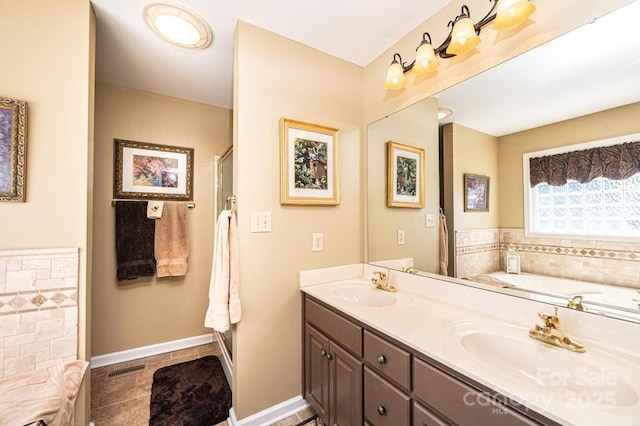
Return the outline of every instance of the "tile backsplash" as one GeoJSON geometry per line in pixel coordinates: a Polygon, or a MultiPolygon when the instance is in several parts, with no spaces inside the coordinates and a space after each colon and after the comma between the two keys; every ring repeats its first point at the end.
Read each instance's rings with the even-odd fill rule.
{"type": "Polygon", "coordinates": [[[78,275],[79,261],[77,248],[54,249],[0,250],[0,377],[42,369],[57,364],[77,359],[78,329],[78,275]]]}
{"type": "Polygon", "coordinates": [[[523,228],[502,228],[500,229],[457,231],[455,235],[456,251],[456,276],[461,277],[495,271],[504,270],[504,253],[512,243],[520,253],[522,272],[554,276],[591,282],[619,285],[640,288],[640,244],[621,241],[584,240],[561,238],[544,238],[526,237],[523,228]]]}

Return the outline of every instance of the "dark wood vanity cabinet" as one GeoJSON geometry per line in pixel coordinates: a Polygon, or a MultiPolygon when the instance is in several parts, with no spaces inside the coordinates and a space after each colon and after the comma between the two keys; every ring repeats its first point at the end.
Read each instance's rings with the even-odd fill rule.
{"type": "Polygon", "coordinates": [[[303,301],[304,317],[304,397],[327,426],[402,426],[487,425],[498,426],[556,424],[535,413],[525,410],[531,417],[502,404],[500,396],[491,397],[488,391],[482,391],[469,384],[464,378],[445,371],[428,360],[421,354],[362,324],[305,295],[303,301]]]}
{"type": "Polygon", "coordinates": [[[311,301],[307,301],[306,318],[312,322],[305,322],[304,365],[304,390],[305,398],[326,425],[337,426],[362,425],[362,404],[363,363],[361,359],[362,329],[311,301]],[[341,346],[342,344],[355,350],[353,354],[341,346]]]}

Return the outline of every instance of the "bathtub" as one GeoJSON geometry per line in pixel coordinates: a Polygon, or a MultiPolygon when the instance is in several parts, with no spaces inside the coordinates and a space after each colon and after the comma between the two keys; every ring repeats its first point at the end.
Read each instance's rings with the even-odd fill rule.
{"type": "Polygon", "coordinates": [[[521,274],[509,274],[505,272],[496,272],[491,274],[493,277],[508,283],[510,288],[515,288],[550,295],[565,297],[567,300],[577,295],[583,296],[583,303],[594,302],[599,305],[602,304],[611,305],[637,311],[640,315],[638,304],[634,299],[640,299],[640,295],[637,289],[579,281],[575,280],[548,276],[525,273],[521,274]]]}

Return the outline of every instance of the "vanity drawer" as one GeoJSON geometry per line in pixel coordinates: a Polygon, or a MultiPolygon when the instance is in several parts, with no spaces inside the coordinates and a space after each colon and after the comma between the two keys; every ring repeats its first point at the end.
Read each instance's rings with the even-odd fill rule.
{"type": "Polygon", "coordinates": [[[386,376],[402,387],[405,391],[409,391],[410,387],[411,356],[409,352],[399,348],[391,343],[366,330],[364,331],[364,359],[372,368],[386,376]]]}
{"type": "Polygon", "coordinates": [[[307,322],[314,324],[315,327],[323,331],[333,340],[360,357],[362,356],[362,328],[339,315],[333,312],[308,298],[305,298],[305,318],[307,322]]]}
{"type": "Polygon", "coordinates": [[[535,425],[535,422],[503,405],[491,400],[489,396],[484,394],[421,360],[414,358],[413,369],[413,375],[414,395],[440,414],[454,423],[462,425],[473,424],[479,424],[497,426],[524,425],[535,425]]]}
{"type": "Polygon", "coordinates": [[[367,423],[373,426],[398,426],[409,425],[410,417],[410,405],[411,401],[410,397],[402,392],[387,381],[372,371],[369,367],[365,366],[364,381],[364,412],[367,423]]]}
{"type": "Polygon", "coordinates": [[[413,417],[412,426],[448,426],[448,424],[433,413],[425,407],[418,403],[414,401],[413,406],[413,417]]]}

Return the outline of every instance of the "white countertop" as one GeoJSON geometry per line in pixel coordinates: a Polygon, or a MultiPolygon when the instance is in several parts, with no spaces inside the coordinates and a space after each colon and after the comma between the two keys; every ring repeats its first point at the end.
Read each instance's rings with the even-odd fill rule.
{"type": "Polygon", "coordinates": [[[610,324],[593,315],[576,316],[574,311],[562,310],[559,315],[564,333],[584,344],[587,349],[585,353],[576,353],[528,338],[528,330],[540,322],[536,312],[554,313],[548,305],[434,279],[391,271],[390,282],[398,287],[398,293],[386,293],[395,298],[395,303],[384,307],[366,306],[341,299],[335,295],[334,289],[348,285],[372,286],[370,278],[373,268],[368,265],[351,266],[303,272],[300,281],[302,291],[427,356],[561,424],[592,425],[609,424],[640,425],[640,358],[635,350],[640,342],[640,327],[631,327],[624,322],[612,323],[618,334],[611,339],[614,343],[636,339],[632,346],[612,349],[610,341],[607,348],[600,341],[610,330],[594,330],[610,324]],[[457,329],[465,330],[470,327],[485,328],[493,332],[498,346],[494,355],[499,361],[500,368],[483,361],[462,347],[457,329]],[[522,359],[507,347],[510,341],[505,337],[505,347],[501,343],[501,337],[507,335],[543,346],[531,346],[535,352],[543,351],[535,366],[536,375],[528,380],[517,375],[518,362],[522,359]],[[553,390],[535,384],[535,380],[567,385],[553,390]],[[516,376],[507,373],[510,369],[516,376]]]}

